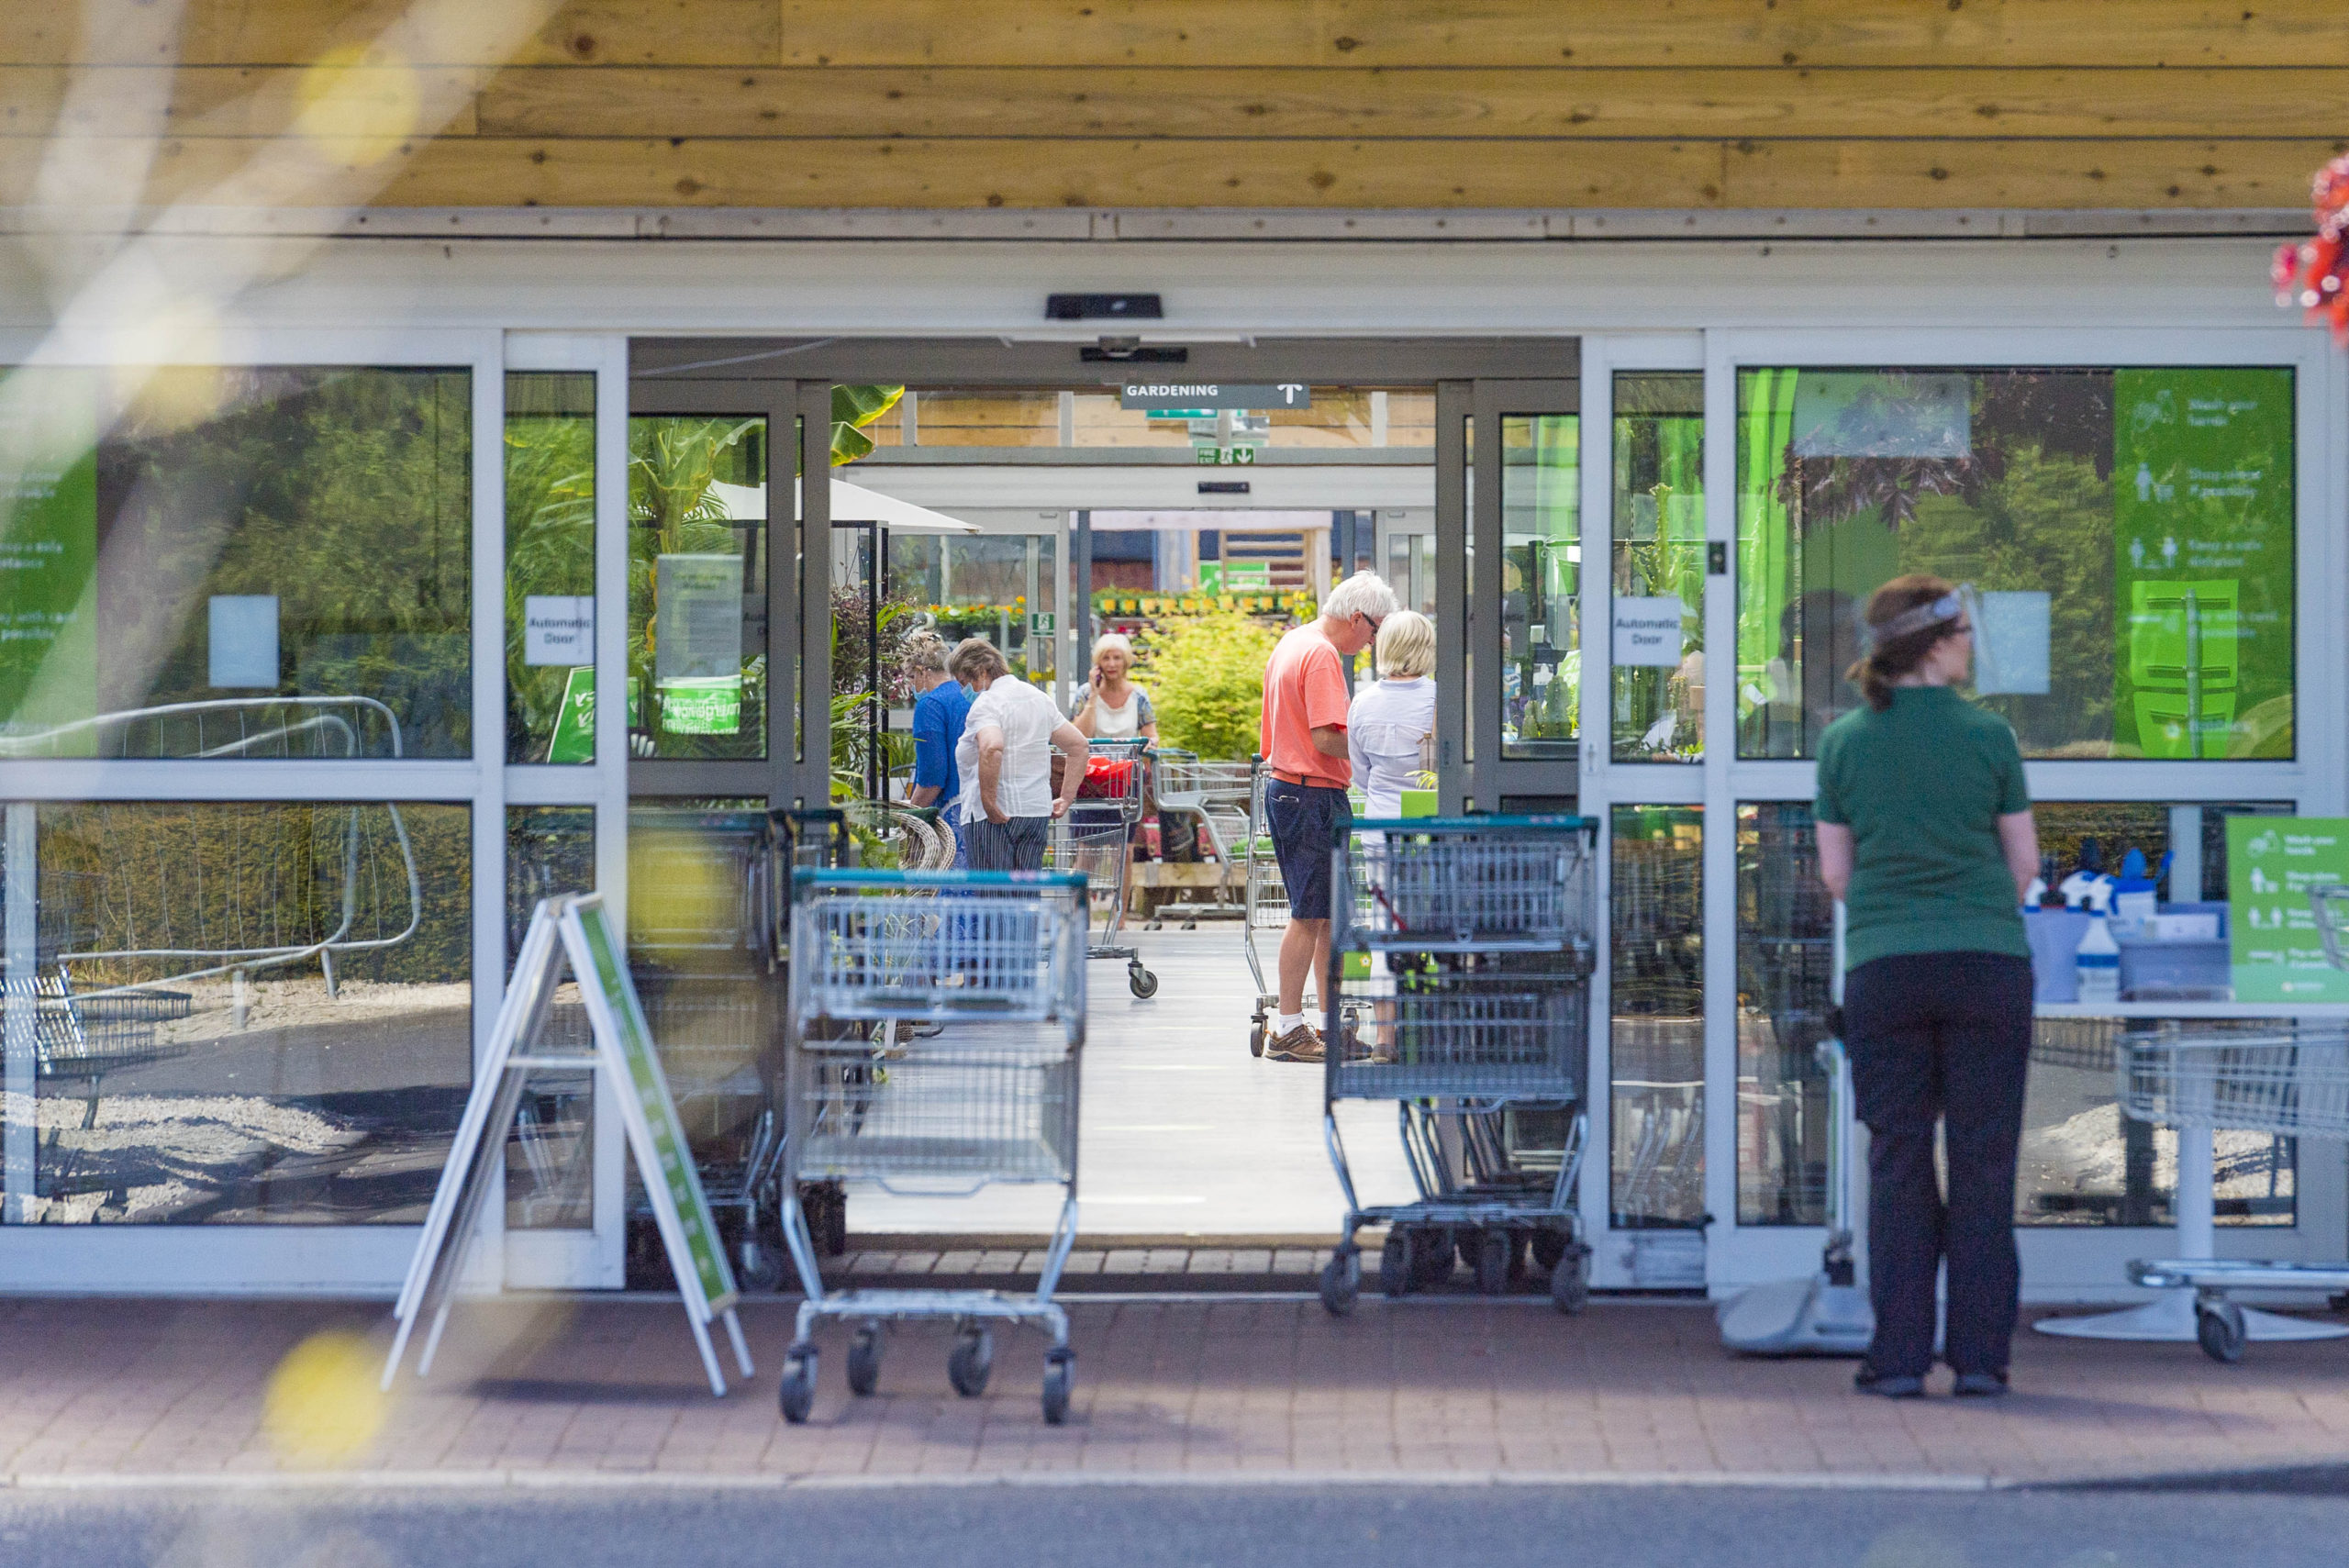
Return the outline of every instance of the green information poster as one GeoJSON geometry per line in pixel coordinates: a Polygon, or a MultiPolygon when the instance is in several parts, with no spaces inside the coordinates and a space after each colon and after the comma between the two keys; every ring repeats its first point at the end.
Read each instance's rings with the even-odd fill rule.
{"type": "MultiPolygon", "coordinates": [[[[44,372],[37,395],[26,396],[21,382],[0,403],[0,486],[6,511],[0,518],[0,734],[20,737],[93,717],[97,708],[95,584],[96,537],[95,389],[85,375],[44,372]]],[[[86,731],[59,743],[57,754],[95,755],[95,735],[86,731]]]]}
{"type": "Polygon", "coordinates": [[[2313,886],[2349,884],[2349,818],[2309,818],[2243,816],[2226,819],[2232,973],[2235,1000],[2247,1002],[2349,1003],[2349,973],[2331,967],[2308,895],[2313,886]]]}
{"type": "Polygon", "coordinates": [[[551,763],[590,763],[594,762],[596,697],[595,671],[592,666],[578,666],[569,670],[546,761],[551,763]]]}
{"type": "Polygon", "coordinates": [[[609,919],[600,902],[574,906],[573,914],[592,960],[593,980],[616,1025],[634,1109],[649,1130],[662,1184],[677,1219],[682,1240],[710,1313],[720,1313],[733,1304],[736,1284],[719,1248],[720,1242],[631,980],[621,963],[609,919]]]}
{"type": "Polygon", "coordinates": [[[2119,371],[2115,373],[2113,473],[2116,633],[2114,738],[2119,754],[2169,758],[2293,756],[2294,380],[2288,369],[2165,368],[2119,371]]]}

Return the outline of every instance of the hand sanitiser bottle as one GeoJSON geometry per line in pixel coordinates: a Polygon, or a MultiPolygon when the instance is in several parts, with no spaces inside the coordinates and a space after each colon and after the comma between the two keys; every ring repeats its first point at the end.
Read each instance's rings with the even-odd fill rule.
{"type": "Polygon", "coordinates": [[[2118,1002],[2119,996],[2119,949],[2110,930],[2108,919],[2099,916],[2089,918],[2076,952],[2079,1002],[2086,1004],[2118,1002]]]}

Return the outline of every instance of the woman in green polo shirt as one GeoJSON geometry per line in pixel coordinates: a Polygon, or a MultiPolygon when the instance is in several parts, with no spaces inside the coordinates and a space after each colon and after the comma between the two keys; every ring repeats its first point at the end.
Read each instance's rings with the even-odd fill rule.
{"type": "Polygon", "coordinates": [[[1869,1263],[1876,1330],[1856,1384],[1864,1391],[1897,1397],[1920,1396],[1933,1358],[1937,1273],[1947,1264],[1945,1355],[1960,1396],[2003,1394],[2021,1273],[2012,1229],[2018,1147],[2032,1022],[2032,970],[2019,906],[2038,864],[2037,839],[2018,746],[2009,726],[1954,689],[1969,678],[1973,647],[1967,596],[1939,578],[1910,574],[1880,587],[1865,609],[1868,651],[1848,673],[1868,703],[1831,725],[1818,752],[1816,817],[1820,876],[1847,911],[1843,1018],[1860,1116],[1870,1129],[1869,1263]],[[1933,1158],[1937,1121],[1944,1127],[1948,1191],[1943,1199],[1933,1158]]]}

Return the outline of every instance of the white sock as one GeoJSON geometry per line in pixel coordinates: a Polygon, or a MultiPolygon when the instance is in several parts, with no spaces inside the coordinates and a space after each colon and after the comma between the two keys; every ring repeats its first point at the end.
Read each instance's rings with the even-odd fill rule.
{"type": "Polygon", "coordinates": [[[1276,1038],[1285,1035],[1304,1025],[1305,1018],[1303,1014],[1284,1014],[1276,1015],[1275,1032],[1276,1038]]]}

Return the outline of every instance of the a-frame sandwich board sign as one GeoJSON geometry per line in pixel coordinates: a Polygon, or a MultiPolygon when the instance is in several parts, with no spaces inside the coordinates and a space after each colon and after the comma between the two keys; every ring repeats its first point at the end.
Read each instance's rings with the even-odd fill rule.
{"type": "Polygon", "coordinates": [[[615,1096],[714,1395],[724,1396],[727,1386],[707,1329],[722,1318],[743,1377],[754,1371],[735,1308],[738,1292],[602,895],[588,893],[542,899],[536,907],[395,1309],[397,1327],[382,1381],[388,1391],[416,1325],[429,1320],[417,1375],[428,1374],[447,1321],[466,1252],[496,1181],[528,1074],[535,1071],[596,1069],[602,1091],[615,1096]],[[566,969],[576,979],[596,1042],[594,1055],[544,1051],[544,1029],[566,969]]]}

